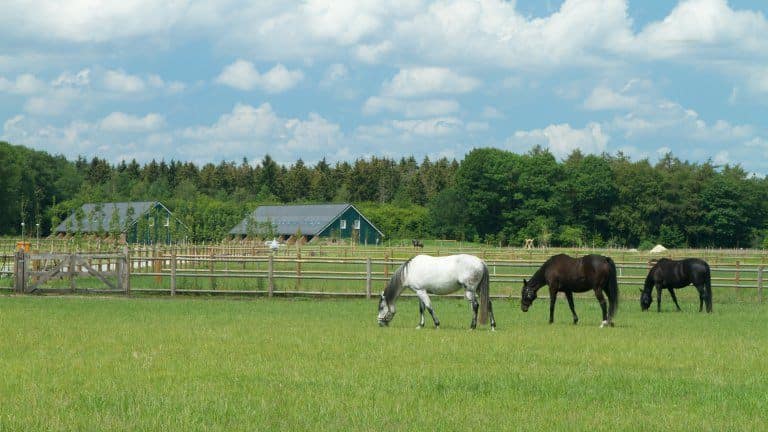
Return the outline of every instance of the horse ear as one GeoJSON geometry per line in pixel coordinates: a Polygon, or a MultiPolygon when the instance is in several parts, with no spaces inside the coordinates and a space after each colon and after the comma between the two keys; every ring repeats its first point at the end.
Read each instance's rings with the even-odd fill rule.
{"type": "Polygon", "coordinates": [[[526,286],[528,283],[526,279],[524,277],[523,281],[523,285],[526,286]]]}
{"type": "Polygon", "coordinates": [[[639,292],[643,293],[643,289],[639,289],[639,292]]]}

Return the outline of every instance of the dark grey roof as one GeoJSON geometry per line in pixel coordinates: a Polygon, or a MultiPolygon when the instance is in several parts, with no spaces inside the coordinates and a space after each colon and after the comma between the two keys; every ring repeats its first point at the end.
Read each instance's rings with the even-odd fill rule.
{"type": "MultiPolygon", "coordinates": [[[[125,227],[127,218],[128,208],[133,207],[133,224],[137,221],[138,217],[158,205],[162,206],[170,213],[166,207],[159,202],[156,201],[138,202],[94,203],[83,204],[82,209],[84,216],[82,222],[82,232],[95,232],[99,230],[99,219],[101,215],[101,227],[103,231],[110,232],[110,224],[115,210],[118,214],[120,231],[124,231],[129,227],[125,227]],[[99,205],[102,207],[100,213],[96,210],[99,205]],[[93,218],[88,217],[93,213],[93,218]]],[[[71,226],[73,230],[78,230],[78,225],[75,214],[73,213],[55,229],[55,232],[67,232],[68,221],[72,219],[71,226]]]]}
{"type": "MultiPolygon", "coordinates": [[[[253,220],[261,223],[269,221],[275,226],[277,235],[294,235],[299,229],[303,235],[317,235],[339,216],[350,207],[355,207],[350,204],[345,203],[341,204],[301,205],[273,206],[259,206],[250,216],[253,220]]],[[[232,235],[247,235],[248,216],[228,232],[232,235]]]]}

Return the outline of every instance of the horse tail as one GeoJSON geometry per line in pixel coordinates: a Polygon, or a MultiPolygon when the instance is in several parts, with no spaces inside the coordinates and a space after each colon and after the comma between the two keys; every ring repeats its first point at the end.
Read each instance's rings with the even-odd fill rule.
{"type": "Polygon", "coordinates": [[[609,320],[615,316],[619,303],[619,292],[617,278],[617,272],[615,262],[609,257],[605,257],[609,265],[609,275],[606,293],[609,301],[609,309],[608,314],[609,320]]]}
{"type": "Polygon", "coordinates": [[[707,312],[712,312],[712,298],[711,275],[710,268],[708,263],[704,262],[706,270],[705,277],[705,284],[707,299],[707,312]]]}
{"type": "Polygon", "coordinates": [[[478,317],[479,323],[483,325],[487,323],[489,312],[489,273],[487,265],[483,262],[483,275],[479,284],[478,285],[477,290],[480,297],[480,304],[478,317]]]}

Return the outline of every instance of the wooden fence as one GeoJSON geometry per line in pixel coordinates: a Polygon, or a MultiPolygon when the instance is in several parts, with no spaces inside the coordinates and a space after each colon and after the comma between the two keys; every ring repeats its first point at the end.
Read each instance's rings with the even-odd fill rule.
{"type": "MultiPolygon", "coordinates": [[[[170,248],[125,248],[119,253],[17,253],[11,256],[0,256],[0,282],[4,279],[12,283],[0,283],[0,290],[26,292],[134,293],[231,295],[372,297],[382,290],[393,271],[406,259],[416,253],[410,248],[300,248],[271,251],[264,247],[218,246],[198,246],[170,248]]],[[[710,258],[713,289],[728,290],[735,295],[763,302],[765,258],[722,254],[710,258]]],[[[492,293],[495,297],[518,297],[523,278],[528,278],[552,252],[532,253],[523,250],[501,253],[491,250],[475,254],[485,258],[490,270],[492,293]]],[[[637,296],[649,268],[646,255],[614,254],[622,297],[637,296]]],[[[705,255],[697,250],[696,257],[705,255]]]]}

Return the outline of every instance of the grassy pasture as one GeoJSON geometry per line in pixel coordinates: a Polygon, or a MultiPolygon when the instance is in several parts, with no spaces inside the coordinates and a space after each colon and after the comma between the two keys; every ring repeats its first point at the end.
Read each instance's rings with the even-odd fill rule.
{"type": "Polygon", "coordinates": [[[767,430],[768,377],[765,373],[768,356],[768,309],[763,305],[736,301],[715,303],[713,315],[699,314],[694,297],[681,299],[682,313],[673,312],[667,295],[661,312],[640,313],[637,301],[623,301],[613,329],[598,329],[600,310],[593,298],[579,298],[575,304],[582,323],[573,327],[565,300],[559,300],[554,325],[547,324],[547,300],[537,300],[528,314],[522,313],[516,300],[497,300],[494,304],[500,330],[468,332],[469,312],[465,301],[443,298],[433,299],[443,328],[415,330],[418,307],[414,299],[400,299],[397,316],[388,329],[375,325],[375,300],[136,298],[3,296],[0,305],[0,431],[41,430],[476,430],[767,430]]]}

